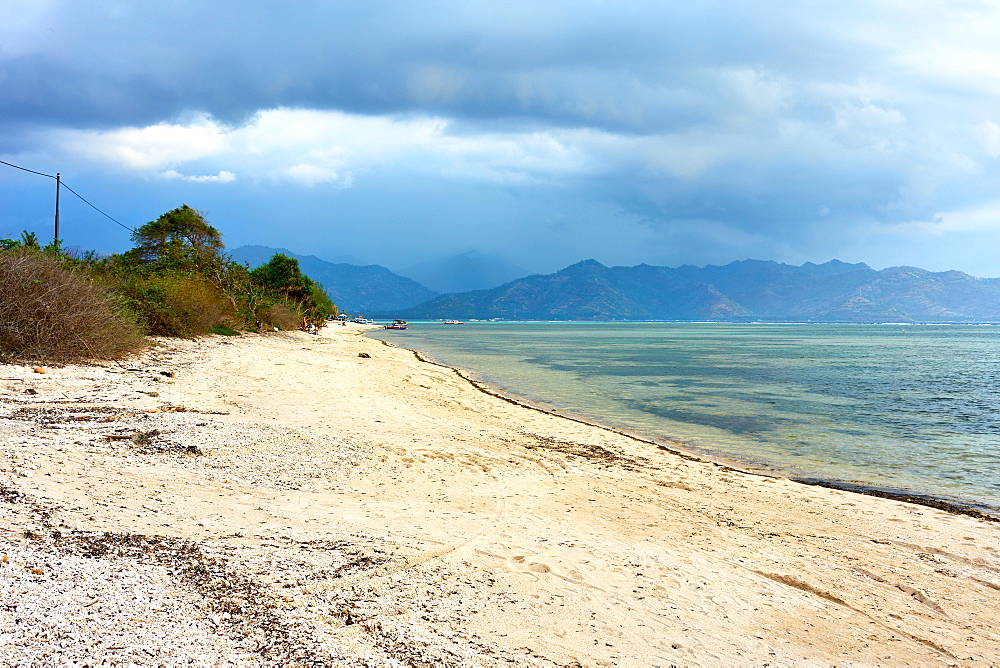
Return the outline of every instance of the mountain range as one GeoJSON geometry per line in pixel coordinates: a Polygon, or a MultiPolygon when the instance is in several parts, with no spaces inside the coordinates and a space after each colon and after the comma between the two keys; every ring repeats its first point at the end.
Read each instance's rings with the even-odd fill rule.
{"type": "MultiPolygon", "coordinates": [[[[746,260],[723,265],[667,267],[646,265],[606,267],[595,260],[582,261],[551,274],[526,276],[486,289],[441,294],[382,266],[326,262],[318,257],[265,246],[245,246],[228,251],[233,259],[255,267],[267,262],[277,252],[299,260],[302,271],[321,284],[342,312],[373,317],[545,320],[685,320],[867,322],[1000,322],[1000,278],[977,278],[959,271],[933,272],[914,267],[898,267],[876,270],[863,263],[852,264],[834,260],[821,264],[807,263],[797,266],[770,261],[746,260]]],[[[479,253],[466,253],[435,265],[443,281],[460,282],[455,273],[469,272],[469,281],[489,282],[511,267],[479,253]]]]}
{"type": "Polygon", "coordinates": [[[834,260],[820,265],[809,263],[797,267],[770,261],[746,260],[719,266],[669,268],[659,266],[607,267],[594,260],[583,261],[552,274],[528,276],[488,290],[440,295],[399,315],[409,318],[588,320],[683,320],[873,322],[1000,322],[1000,279],[980,279],[958,271],[933,272],[913,267],[895,267],[877,271],[863,263],[851,264],[834,260]]]}

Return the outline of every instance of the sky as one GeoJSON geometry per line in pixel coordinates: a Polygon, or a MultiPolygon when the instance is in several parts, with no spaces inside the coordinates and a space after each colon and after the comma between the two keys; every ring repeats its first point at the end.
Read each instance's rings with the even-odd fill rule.
{"type": "MultiPolygon", "coordinates": [[[[115,253],[131,247],[129,231],[184,203],[203,211],[230,247],[259,243],[334,260],[348,257],[397,269],[469,251],[492,255],[533,272],[550,272],[588,257],[609,265],[706,265],[752,258],[797,264],[837,259],[883,267],[903,265],[1000,277],[1000,2],[899,0],[683,0],[503,0],[349,0],[335,1],[193,0],[3,0],[0,4],[0,160],[61,179],[101,212],[62,190],[60,235],[69,246],[115,253]]],[[[52,237],[55,180],[0,164],[0,238],[31,230],[44,240],[52,237]]]]}

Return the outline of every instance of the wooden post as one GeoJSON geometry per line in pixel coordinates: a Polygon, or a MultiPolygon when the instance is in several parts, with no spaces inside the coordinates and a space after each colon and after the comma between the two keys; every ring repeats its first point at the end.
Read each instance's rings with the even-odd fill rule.
{"type": "Polygon", "coordinates": [[[59,225],[60,191],[60,183],[61,185],[60,173],[56,173],[56,186],[55,207],[54,230],[53,246],[57,246],[59,239],[59,225]]]}

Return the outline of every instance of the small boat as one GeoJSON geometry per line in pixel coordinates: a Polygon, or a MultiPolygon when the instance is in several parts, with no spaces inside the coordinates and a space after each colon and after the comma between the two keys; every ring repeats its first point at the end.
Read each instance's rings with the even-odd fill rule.
{"type": "Polygon", "coordinates": [[[384,329],[389,330],[407,330],[407,324],[394,323],[392,324],[388,324],[384,325],[384,329]]]}
{"type": "Polygon", "coordinates": [[[449,325],[457,325],[466,324],[462,321],[461,321],[449,319],[450,320],[446,320],[444,324],[449,325]]]}

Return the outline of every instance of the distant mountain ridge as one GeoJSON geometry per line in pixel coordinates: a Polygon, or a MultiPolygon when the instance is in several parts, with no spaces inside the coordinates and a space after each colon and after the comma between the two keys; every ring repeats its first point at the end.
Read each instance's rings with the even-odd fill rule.
{"type": "Polygon", "coordinates": [[[771,261],[745,260],[719,266],[669,268],[659,266],[607,267],[594,260],[585,260],[553,274],[528,276],[488,290],[440,295],[400,314],[409,318],[480,318],[578,320],[677,320],[875,322],[1000,322],[1000,279],[980,279],[958,271],[933,272],[913,267],[894,267],[877,271],[862,263],[852,264],[835,260],[822,264],[787,265],[771,261]]]}
{"type": "Polygon", "coordinates": [[[226,251],[235,261],[248,264],[252,268],[265,264],[276,254],[280,253],[298,260],[302,272],[323,286],[326,292],[341,312],[357,315],[388,312],[409,308],[426,301],[438,294],[413,280],[396,274],[378,264],[361,266],[343,263],[331,263],[311,255],[299,255],[286,249],[254,245],[230,249],[226,251]]]}

